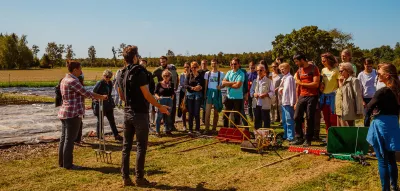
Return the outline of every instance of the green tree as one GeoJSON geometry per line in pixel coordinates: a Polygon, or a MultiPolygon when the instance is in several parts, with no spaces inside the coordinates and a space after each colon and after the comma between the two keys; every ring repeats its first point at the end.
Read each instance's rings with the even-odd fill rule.
{"type": "MultiPolygon", "coordinates": [[[[273,47],[273,54],[276,58],[278,56],[282,56],[285,58],[289,58],[297,52],[302,52],[311,60],[315,61],[316,63],[320,63],[320,56],[322,53],[332,51],[334,42],[333,38],[328,31],[322,30],[315,26],[305,26],[298,30],[294,30],[289,34],[284,35],[282,34],[277,35],[272,43],[273,47]]],[[[291,63],[295,68],[294,63],[291,63]]]]}
{"type": "Polygon", "coordinates": [[[118,56],[121,56],[122,58],[123,51],[124,49],[127,45],[125,43],[121,43],[120,46],[120,48],[118,50],[118,56]]]}
{"type": "Polygon", "coordinates": [[[112,49],[113,57],[112,59],[115,67],[117,67],[117,62],[116,53],[117,53],[113,45],[112,49]]]}
{"type": "Polygon", "coordinates": [[[51,60],[49,56],[45,53],[45,55],[44,53],[40,61],[40,68],[50,68],[51,66],[51,60]]]}
{"type": "Polygon", "coordinates": [[[93,45],[89,47],[88,52],[88,56],[91,63],[91,67],[93,67],[94,62],[95,64],[96,58],[96,51],[94,46],[93,45]]]}
{"type": "Polygon", "coordinates": [[[394,48],[394,53],[396,58],[400,58],[400,42],[397,42],[394,48]]]}
{"type": "Polygon", "coordinates": [[[36,59],[37,57],[37,55],[40,50],[38,46],[37,45],[33,45],[31,49],[33,54],[36,59]]]}
{"type": "Polygon", "coordinates": [[[75,54],[72,48],[72,45],[67,45],[66,52],[66,56],[65,56],[67,60],[72,60],[74,58],[75,54]]]}
{"type": "Polygon", "coordinates": [[[55,42],[49,42],[47,46],[45,50],[45,51],[48,56],[50,60],[51,66],[53,69],[54,65],[59,66],[61,66],[63,61],[62,58],[62,54],[65,53],[65,49],[63,44],[59,44],[58,46],[55,42]]]}

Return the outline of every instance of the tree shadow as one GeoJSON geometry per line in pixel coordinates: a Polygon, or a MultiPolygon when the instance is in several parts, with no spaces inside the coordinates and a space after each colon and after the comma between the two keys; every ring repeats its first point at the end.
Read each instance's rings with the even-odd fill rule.
{"type": "MultiPolygon", "coordinates": [[[[93,171],[100,172],[104,174],[121,174],[121,167],[109,166],[103,166],[101,167],[81,167],[83,168],[78,170],[83,171],[93,171]]],[[[165,174],[168,172],[160,169],[152,169],[150,170],[146,170],[145,173],[148,176],[156,175],[161,174],[165,174]]],[[[131,175],[135,176],[135,170],[134,168],[130,168],[131,175]]]]}
{"type": "Polygon", "coordinates": [[[171,190],[188,191],[234,191],[238,190],[236,188],[220,189],[209,189],[204,187],[205,182],[201,182],[197,184],[196,187],[182,186],[173,186],[162,184],[158,184],[154,186],[149,186],[145,188],[153,188],[161,190],[171,190]]]}

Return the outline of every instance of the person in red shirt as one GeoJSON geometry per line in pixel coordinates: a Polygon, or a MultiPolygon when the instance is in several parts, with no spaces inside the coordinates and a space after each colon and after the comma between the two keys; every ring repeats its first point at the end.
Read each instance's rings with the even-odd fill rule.
{"type": "Polygon", "coordinates": [[[58,113],[58,117],[62,123],[62,132],[60,140],[59,149],[59,166],[68,169],[76,170],[82,168],[73,164],[73,154],[74,142],[78,135],[81,124],[82,118],[85,112],[84,103],[84,97],[94,99],[98,99],[105,100],[109,97],[106,95],[100,95],[86,90],[81,83],[78,78],[82,73],[81,63],[73,61],[69,61],[67,65],[69,73],[63,78],[60,84],[60,88],[62,97],[62,104],[58,113]]]}
{"type": "Polygon", "coordinates": [[[294,113],[295,127],[296,139],[289,144],[295,145],[299,145],[303,144],[303,146],[307,147],[311,145],[311,141],[313,137],[315,125],[314,120],[315,120],[314,116],[316,111],[316,107],[318,99],[320,76],[319,68],[314,65],[309,64],[304,54],[299,53],[292,57],[294,61],[299,68],[295,75],[296,83],[298,87],[298,100],[295,106],[295,115],[294,113]],[[302,124],[304,120],[304,113],[306,113],[307,123],[307,128],[305,136],[302,128],[302,124]]]}

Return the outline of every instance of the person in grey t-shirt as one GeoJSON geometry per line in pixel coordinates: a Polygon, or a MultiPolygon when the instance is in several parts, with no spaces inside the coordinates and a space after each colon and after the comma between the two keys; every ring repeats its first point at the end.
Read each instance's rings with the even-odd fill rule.
{"type": "MultiPolygon", "coordinates": [[[[364,107],[370,102],[376,91],[376,82],[377,72],[372,67],[373,63],[372,59],[367,58],[365,61],[364,65],[364,69],[363,71],[359,73],[358,78],[360,82],[362,90],[363,101],[363,105],[364,107]]],[[[365,117],[364,120],[364,126],[369,126],[370,118],[371,117],[366,115],[366,109],[364,112],[365,117]]]]}

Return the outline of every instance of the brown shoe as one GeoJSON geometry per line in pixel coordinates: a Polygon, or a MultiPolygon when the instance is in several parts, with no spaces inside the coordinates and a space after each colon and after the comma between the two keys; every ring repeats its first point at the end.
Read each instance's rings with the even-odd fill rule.
{"type": "Polygon", "coordinates": [[[124,187],[129,186],[134,186],[134,184],[131,179],[130,177],[126,177],[128,178],[123,178],[123,185],[124,187]]]}
{"type": "Polygon", "coordinates": [[[137,178],[135,181],[136,185],[139,187],[145,187],[154,186],[157,184],[154,182],[150,182],[145,178],[137,178]]]}

